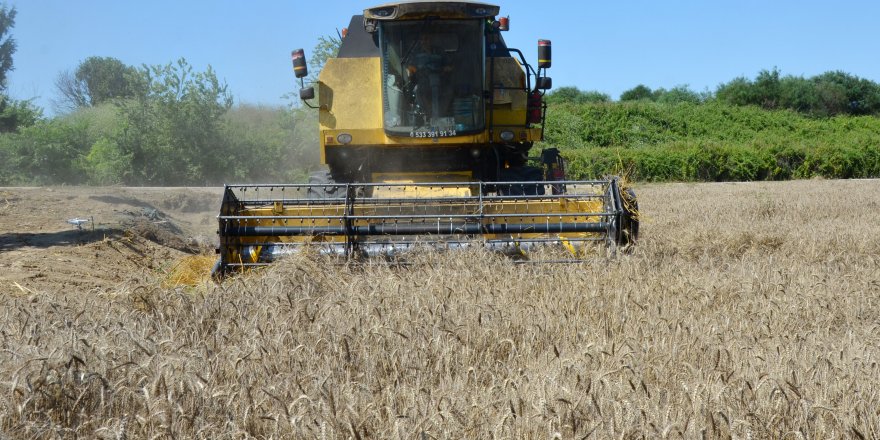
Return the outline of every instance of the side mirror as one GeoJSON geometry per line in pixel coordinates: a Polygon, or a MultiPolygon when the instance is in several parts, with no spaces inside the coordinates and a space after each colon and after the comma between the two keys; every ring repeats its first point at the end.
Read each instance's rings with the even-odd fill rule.
{"type": "Polygon", "coordinates": [[[552,78],[548,77],[538,77],[536,80],[536,89],[541,90],[548,90],[552,88],[552,78]]]}
{"type": "Polygon", "coordinates": [[[310,100],[315,98],[315,92],[313,87],[305,87],[307,88],[302,88],[300,91],[300,99],[303,100],[310,100]]]}
{"type": "Polygon", "coordinates": [[[305,78],[308,74],[307,64],[303,49],[299,49],[292,51],[291,56],[294,71],[296,78],[305,78]]]}

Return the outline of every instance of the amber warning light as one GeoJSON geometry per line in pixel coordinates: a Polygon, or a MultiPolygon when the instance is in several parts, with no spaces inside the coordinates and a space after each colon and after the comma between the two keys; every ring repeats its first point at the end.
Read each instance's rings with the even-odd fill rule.
{"type": "Polygon", "coordinates": [[[509,26],[509,17],[503,17],[499,18],[499,30],[502,31],[509,31],[510,27],[509,26]]]}
{"type": "Polygon", "coordinates": [[[299,49],[292,51],[291,56],[294,71],[296,78],[303,78],[307,76],[308,72],[304,53],[304,49],[299,49]]]}
{"type": "Polygon", "coordinates": [[[547,68],[551,67],[551,40],[538,40],[538,68],[547,68]]]}

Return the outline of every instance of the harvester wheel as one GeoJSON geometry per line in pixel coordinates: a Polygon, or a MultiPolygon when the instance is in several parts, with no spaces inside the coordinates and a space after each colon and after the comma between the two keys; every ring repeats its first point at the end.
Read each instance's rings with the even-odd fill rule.
{"type": "Polygon", "coordinates": [[[621,234],[620,245],[625,246],[637,243],[639,228],[639,211],[637,198],[635,192],[632,188],[628,188],[622,191],[621,198],[623,202],[623,214],[621,217],[621,234]]]}
{"type": "Polygon", "coordinates": [[[333,178],[329,171],[318,171],[310,175],[309,180],[309,185],[317,185],[308,187],[307,197],[310,199],[331,199],[345,197],[345,186],[343,185],[331,186],[338,183],[333,178]]]}

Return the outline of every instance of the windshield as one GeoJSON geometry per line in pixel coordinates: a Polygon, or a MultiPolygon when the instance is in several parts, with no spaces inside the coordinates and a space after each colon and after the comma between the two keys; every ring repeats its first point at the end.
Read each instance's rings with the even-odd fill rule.
{"type": "Polygon", "coordinates": [[[482,98],[484,87],[483,20],[445,20],[427,19],[416,21],[382,22],[379,31],[383,70],[383,109],[385,129],[389,134],[416,137],[438,137],[453,136],[481,131],[484,127],[484,107],[482,98]]]}

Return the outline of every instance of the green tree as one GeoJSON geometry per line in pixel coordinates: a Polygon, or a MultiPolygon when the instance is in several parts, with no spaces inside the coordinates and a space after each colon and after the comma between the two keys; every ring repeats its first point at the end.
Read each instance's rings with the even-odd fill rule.
{"type": "Polygon", "coordinates": [[[816,106],[812,112],[816,116],[828,117],[844,113],[849,109],[851,101],[848,99],[846,87],[842,84],[830,81],[816,80],[814,85],[817,98],[816,106]]]}
{"type": "Polygon", "coordinates": [[[7,88],[7,74],[14,69],[13,64],[13,55],[17,48],[16,42],[12,37],[10,33],[15,23],[16,11],[15,7],[7,7],[5,3],[0,3],[0,92],[5,92],[7,88]]]}
{"type": "Polygon", "coordinates": [[[0,140],[0,147],[7,150],[9,163],[12,173],[4,179],[6,184],[43,184],[66,183],[73,184],[84,183],[86,179],[83,160],[91,145],[88,138],[87,127],[80,123],[72,123],[60,117],[52,120],[40,121],[32,126],[23,128],[17,133],[5,133],[0,140]]]}
{"type": "Polygon", "coordinates": [[[24,127],[28,127],[33,125],[42,118],[42,110],[32,104],[31,100],[14,100],[0,93],[0,133],[14,132],[24,127]]]}
{"type": "Polygon", "coordinates": [[[804,113],[814,114],[818,106],[818,100],[817,91],[814,82],[801,76],[787,76],[782,78],[779,85],[780,103],[780,107],[789,109],[804,113]]]}
{"type": "Polygon", "coordinates": [[[94,106],[117,99],[133,97],[144,91],[136,68],[126,65],[116,58],[92,56],[80,63],[74,72],[67,71],[60,73],[56,80],[55,84],[59,98],[54,104],[60,109],[68,111],[83,107],[94,106]]]}
{"type": "Polygon", "coordinates": [[[650,87],[640,84],[633,88],[623,92],[620,97],[620,101],[629,101],[650,100],[654,100],[654,94],[650,87]]]}
{"type": "Polygon", "coordinates": [[[668,90],[661,88],[653,92],[655,101],[669,104],[686,103],[699,104],[705,99],[698,93],[689,89],[687,85],[680,85],[668,90]]]}
{"type": "Polygon", "coordinates": [[[608,94],[597,91],[591,91],[584,91],[581,93],[580,102],[583,103],[600,103],[611,102],[611,98],[608,94]]]}
{"type": "Polygon", "coordinates": [[[761,70],[754,81],[741,77],[719,86],[716,96],[719,101],[734,105],[752,105],[770,109],[789,109],[819,117],[826,117],[842,114],[861,115],[880,114],[880,84],[840,71],[832,71],[807,79],[802,77],[788,76],[782,77],[778,69],[761,70]]]}
{"type": "Polygon", "coordinates": [[[580,95],[580,91],[577,87],[569,86],[563,86],[565,87],[560,87],[550,92],[547,96],[547,101],[553,103],[560,103],[564,102],[573,103],[577,101],[580,95]]]}
{"type": "Polygon", "coordinates": [[[755,105],[756,99],[754,95],[753,83],[746,77],[737,77],[729,82],[720,85],[716,91],[716,98],[721,102],[733,105],[740,106],[755,105]]]}
{"type": "Polygon", "coordinates": [[[19,166],[21,162],[20,152],[23,148],[20,137],[17,133],[21,129],[34,125],[42,116],[40,108],[35,107],[30,100],[19,101],[12,99],[6,94],[8,83],[8,73],[13,70],[13,56],[17,48],[16,42],[10,33],[15,23],[16,11],[15,7],[9,7],[4,3],[0,3],[0,184],[8,185],[14,183],[19,183],[30,178],[28,171],[19,166]]]}
{"type": "Polygon", "coordinates": [[[775,66],[773,70],[762,70],[758,75],[754,83],[754,92],[753,97],[757,100],[753,104],[761,106],[767,109],[774,109],[779,108],[781,100],[780,72],[775,66]]]}
{"type": "Polygon", "coordinates": [[[305,180],[308,176],[308,172],[316,168],[319,162],[319,151],[316,138],[316,124],[317,114],[311,109],[304,107],[286,109],[278,107],[258,106],[239,103],[227,113],[224,135],[229,145],[230,156],[234,159],[226,179],[238,182],[259,181],[292,182],[305,180]]]}
{"type": "Polygon", "coordinates": [[[133,99],[122,101],[120,109],[123,127],[114,143],[104,143],[99,157],[112,158],[115,162],[113,168],[122,173],[121,182],[129,184],[211,184],[222,183],[236,158],[230,155],[227,143],[223,136],[223,117],[232,105],[232,99],[225,84],[221,83],[210,66],[203,72],[196,72],[183,58],[175,63],[141,68],[139,72],[142,83],[147,85],[145,92],[133,99]]]}
{"type": "Polygon", "coordinates": [[[41,118],[43,112],[28,100],[19,101],[12,99],[6,94],[8,73],[13,70],[13,56],[17,47],[16,42],[12,37],[10,32],[15,23],[16,11],[14,7],[7,7],[4,3],[0,3],[0,132],[4,133],[17,131],[21,128],[32,125],[41,118]]]}
{"type": "Polygon", "coordinates": [[[720,85],[716,93],[717,98],[723,102],[735,105],[751,105],[758,106],[768,109],[778,109],[783,101],[782,92],[783,88],[779,70],[775,68],[771,70],[761,70],[754,82],[744,77],[739,77],[725,84],[720,85]]]}
{"type": "Polygon", "coordinates": [[[821,95],[829,95],[833,89],[834,98],[830,98],[827,102],[829,113],[834,114],[831,110],[836,109],[846,113],[859,115],[880,113],[880,84],[840,71],[830,71],[812,78],[821,95]]]}
{"type": "Polygon", "coordinates": [[[593,103],[610,102],[610,97],[606,94],[596,91],[582,91],[576,87],[570,86],[566,86],[555,89],[547,95],[547,102],[552,104],[557,103],[571,103],[578,104],[593,103]]]}

